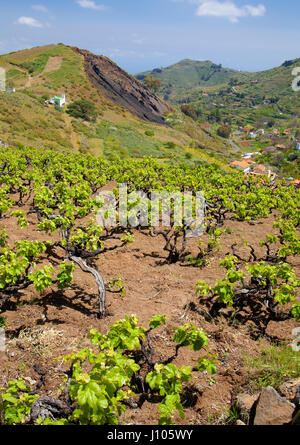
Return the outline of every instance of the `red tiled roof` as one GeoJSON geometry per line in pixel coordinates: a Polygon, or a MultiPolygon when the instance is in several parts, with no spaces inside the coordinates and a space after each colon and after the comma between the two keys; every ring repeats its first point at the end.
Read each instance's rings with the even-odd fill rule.
{"type": "Polygon", "coordinates": [[[245,160],[243,161],[235,161],[231,163],[231,166],[236,167],[240,167],[244,169],[248,167],[249,167],[252,162],[249,162],[245,160]]]}

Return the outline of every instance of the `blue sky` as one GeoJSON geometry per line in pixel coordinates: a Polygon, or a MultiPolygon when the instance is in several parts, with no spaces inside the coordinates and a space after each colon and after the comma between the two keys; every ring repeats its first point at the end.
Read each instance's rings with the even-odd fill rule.
{"type": "Polygon", "coordinates": [[[61,42],[87,49],[98,54],[103,54],[109,57],[130,73],[135,73],[156,67],[167,66],[184,58],[199,60],[210,60],[228,67],[251,71],[263,70],[279,65],[285,60],[300,57],[300,28],[299,24],[300,0],[102,0],[31,0],[0,0],[1,9],[0,18],[0,54],[35,46],[61,42]]]}

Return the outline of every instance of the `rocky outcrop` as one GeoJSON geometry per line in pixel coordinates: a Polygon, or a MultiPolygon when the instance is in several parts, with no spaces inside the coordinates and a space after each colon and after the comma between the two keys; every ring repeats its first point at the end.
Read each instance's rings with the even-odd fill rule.
{"type": "Polygon", "coordinates": [[[297,405],[300,405],[300,378],[299,378],[286,382],[281,385],[279,389],[281,394],[285,396],[288,400],[297,405]]]}
{"type": "Polygon", "coordinates": [[[251,394],[244,393],[237,396],[237,400],[236,401],[237,407],[240,411],[241,419],[249,423],[250,420],[253,415],[254,410],[259,397],[259,394],[249,395],[251,394]]]}
{"type": "Polygon", "coordinates": [[[270,387],[263,388],[256,408],[256,412],[254,421],[254,425],[282,425],[291,423],[295,409],[295,405],[290,402],[285,398],[280,396],[274,388],[269,386],[270,387]]]}
{"type": "Polygon", "coordinates": [[[115,104],[124,107],[133,114],[142,119],[151,122],[162,124],[166,124],[164,118],[164,113],[170,109],[168,105],[160,99],[136,79],[128,74],[117,65],[109,59],[103,56],[91,54],[91,52],[74,47],[71,48],[84,57],[85,70],[94,87],[101,91],[104,96],[115,104]]]}
{"type": "Polygon", "coordinates": [[[252,425],[300,425],[300,388],[299,379],[292,380],[294,381],[287,382],[280,387],[281,395],[272,387],[270,386],[263,388],[260,394],[248,395],[250,394],[244,393],[238,395],[235,402],[240,414],[240,418],[237,424],[241,425],[240,420],[252,425]]]}

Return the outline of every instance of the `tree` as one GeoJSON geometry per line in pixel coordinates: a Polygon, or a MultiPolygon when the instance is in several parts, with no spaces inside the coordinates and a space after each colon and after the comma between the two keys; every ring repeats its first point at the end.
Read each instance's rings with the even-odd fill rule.
{"type": "Polygon", "coordinates": [[[269,121],[267,125],[270,129],[271,128],[275,125],[275,121],[276,120],[273,119],[269,120],[269,121]]]}
{"type": "Polygon", "coordinates": [[[219,108],[216,108],[215,113],[216,122],[220,123],[222,118],[221,113],[219,108]]]}
{"type": "Polygon", "coordinates": [[[225,138],[229,138],[231,134],[231,127],[228,125],[223,125],[219,127],[217,131],[218,136],[225,138]]]}
{"type": "Polygon", "coordinates": [[[186,104],[185,104],[181,106],[181,111],[186,115],[190,117],[195,120],[197,119],[197,113],[195,109],[192,105],[186,104]]]}
{"type": "Polygon", "coordinates": [[[280,167],[284,161],[284,156],[283,154],[279,152],[280,153],[275,153],[272,159],[272,164],[278,167],[280,167]]]}
{"type": "Polygon", "coordinates": [[[94,104],[93,103],[86,100],[78,100],[67,106],[67,113],[73,117],[83,119],[87,121],[95,121],[97,116],[96,108],[94,104]]]}
{"type": "Polygon", "coordinates": [[[229,83],[230,86],[233,86],[238,85],[238,79],[236,78],[230,78],[229,83]]]}
{"type": "Polygon", "coordinates": [[[158,79],[154,78],[151,74],[151,76],[147,76],[144,80],[144,83],[146,87],[155,92],[158,92],[162,87],[162,83],[160,79],[158,79]]]}

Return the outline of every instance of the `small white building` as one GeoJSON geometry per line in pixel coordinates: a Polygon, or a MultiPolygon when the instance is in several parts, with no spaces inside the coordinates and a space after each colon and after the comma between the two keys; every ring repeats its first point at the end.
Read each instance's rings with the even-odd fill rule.
{"type": "Polygon", "coordinates": [[[66,98],[65,94],[62,94],[62,96],[55,96],[48,101],[49,104],[58,105],[60,107],[62,107],[66,105],[66,98]]]}
{"type": "Polygon", "coordinates": [[[296,146],[296,150],[299,151],[300,151],[300,143],[297,143],[296,146]]]}

